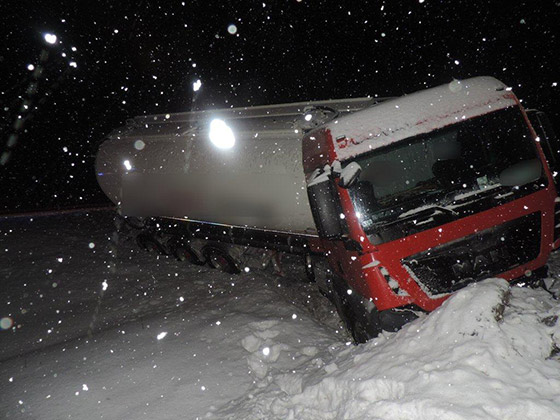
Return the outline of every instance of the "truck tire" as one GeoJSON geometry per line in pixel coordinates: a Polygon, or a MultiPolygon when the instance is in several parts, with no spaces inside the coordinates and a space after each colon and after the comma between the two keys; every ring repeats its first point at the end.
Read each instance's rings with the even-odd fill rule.
{"type": "Polygon", "coordinates": [[[202,251],[203,255],[204,255],[209,266],[211,267],[230,274],[237,274],[241,272],[237,265],[235,261],[227,251],[215,246],[206,246],[202,251]]]}
{"type": "Polygon", "coordinates": [[[365,343],[369,340],[378,336],[381,330],[379,314],[375,306],[370,310],[368,310],[361,296],[353,292],[349,293],[349,289],[344,281],[336,276],[334,276],[332,283],[333,288],[332,299],[339,315],[349,332],[352,336],[355,344],[365,343]]]}

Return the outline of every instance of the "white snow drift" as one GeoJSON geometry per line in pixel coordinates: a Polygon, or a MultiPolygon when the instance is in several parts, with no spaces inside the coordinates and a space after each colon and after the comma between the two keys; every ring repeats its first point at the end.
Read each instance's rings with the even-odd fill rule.
{"type": "MultiPolygon", "coordinates": [[[[513,287],[499,279],[490,279],[461,290],[435,312],[406,326],[398,333],[384,335],[364,345],[352,346],[338,325],[330,306],[308,285],[255,270],[235,277],[135,250],[122,236],[115,245],[115,230],[109,214],[99,214],[0,221],[0,250],[6,257],[0,271],[3,278],[0,318],[9,318],[14,324],[0,333],[0,418],[59,419],[184,419],[207,418],[260,419],[560,419],[560,364],[557,354],[560,343],[560,304],[544,291],[513,287]]],[[[559,272],[557,256],[552,255],[553,274],[559,272]]]]}
{"type": "MultiPolygon", "coordinates": [[[[255,398],[244,400],[231,413],[231,418],[356,419],[544,419],[560,418],[560,373],[558,359],[553,357],[560,339],[560,329],[557,322],[560,308],[545,292],[518,288],[510,289],[503,279],[490,279],[461,291],[432,314],[407,326],[397,334],[386,335],[366,344],[336,352],[327,364],[315,358],[310,365],[291,373],[286,371],[270,378],[268,386],[255,398]],[[284,382],[291,385],[283,390],[284,382]]],[[[253,352],[251,357],[258,357],[258,352],[253,352]]]]}

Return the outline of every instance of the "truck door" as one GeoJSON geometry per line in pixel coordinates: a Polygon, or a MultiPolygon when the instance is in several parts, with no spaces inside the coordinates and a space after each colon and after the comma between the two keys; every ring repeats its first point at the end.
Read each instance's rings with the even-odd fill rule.
{"type": "Polygon", "coordinates": [[[531,124],[540,140],[541,145],[547,161],[553,175],[554,181],[557,191],[560,191],[560,181],[559,177],[560,167],[560,143],[546,114],[541,111],[531,109],[526,111],[531,124]]]}

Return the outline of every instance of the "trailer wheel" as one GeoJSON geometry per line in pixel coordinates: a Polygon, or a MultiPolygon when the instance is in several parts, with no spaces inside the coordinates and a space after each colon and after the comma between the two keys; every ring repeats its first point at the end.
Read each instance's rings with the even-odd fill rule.
{"type": "Polygon", "coordinates": [[[155,251],[164,253],[160,246],[156,239],[151,235],[147,233],[140,233],[136,238],[137,243],[140,248],[149,252],[155,251]]]}
{"type": "Polygon", "coordinates": [[[147,226],[146,225],[146,221],[144,218],[131,216],[121,216],[125,223],[131,227],[135,229],[142,229],[147,226]]]}
{"type": "Polygon", "coordinates": [[[202,266],[207,262],[203,255],[193,249],[190,246],[180,245],[176,247],[174,252],[175,256],[181,261],[186,261],[193,264],[202,266]]]}
{"type": "Polygon", "coordinates": [[[211,267],[230,274],[236,274],[241,273],[235,261],[227,252],[220,248],[215,247],[207,246],[202,251],[210,267],[211,267]]]}

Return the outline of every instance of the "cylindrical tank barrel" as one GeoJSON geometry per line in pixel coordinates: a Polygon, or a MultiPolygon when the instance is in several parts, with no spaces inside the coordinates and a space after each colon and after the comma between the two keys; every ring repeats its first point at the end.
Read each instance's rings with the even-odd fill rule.
{"type": "Polygon", "coordinates": [[[301,131],[289,127],[280,115],[275,119],[251,117],[218,119],[220,114],[195,119],[174,114],[165,116],[138,117],[130,121],[127,126],[116,130],[100,145],[96,161],[97,179],[103,191],[126,215],[143,216],[159,216],[288,232],[315,233],[315,228],[306,194],[301,155],[301,131]]]}

